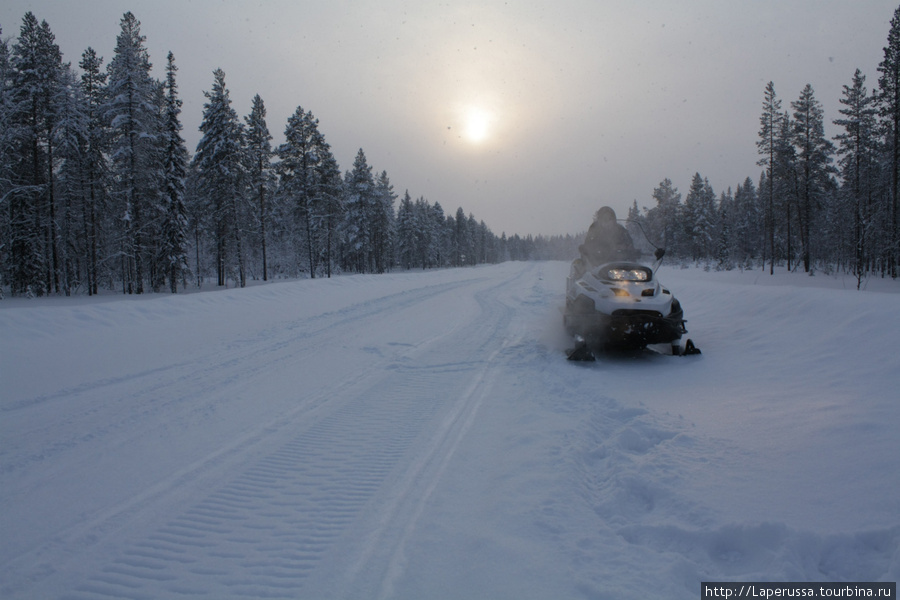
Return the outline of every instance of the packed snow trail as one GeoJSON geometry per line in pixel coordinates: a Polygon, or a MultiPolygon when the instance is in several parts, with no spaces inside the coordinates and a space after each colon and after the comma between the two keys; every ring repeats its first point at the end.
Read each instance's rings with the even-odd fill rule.
{"type": "MultiPolygon", "coordinates": [[[[5,404],[4,470],[31,494],[51,504],[70,497],[46,523],[35,523],[32,502],[13,505],[7,529],[16,540],[47,531],[32,553],[12,559],[8,567],[38,581],[87,549],[98,551],[91,561],[78,557],[79,570],[92,561],[97,572],[69,589],[70,581],[54,583],[57,573],[45,578],[49,593],[73,598],[166,596],[195,593],[212,597],[296,597],[311,579],[311,594],[345,595],[344,585],[365,595],[383,582],[376,565],[386,572],[392,565],[388,550],[412,524],[402,522],[415,514],[473,418],[489,384],[491,360],[509,339],[513,309],[498,298],[525,274],[515,269],[498,280],[476,270],[451,281],[396,292],[307,317],[275,323],[248,338],[238,336],[181,363],[160,355],[163,365],[125,365],[128,371],[5,404]],[[121,530],[106,548],[103,532],[121,530]],[[60,464],[43,474],[40,468],[56,458],[60,464]],[[363,526],[350,526],[365,513],[371,513],[363,526]],[[373,530],[367,523],[387,524],[373,530]]],[[[5,585],[11,588],[17,576],[10,572],[5,585]]]]}
{"type": "Polygon", "coordinates": [[[0,534],[0,598],[103,598],[696,598],[701,580],[894,581],[900,576],[900,406],[900,361],[896,354],[898,285],[889,281],[885,293],[827,290],[830,279],[780,282],[753,274],[668,270],[662,276],[685,306],[689,330],[705,353],[700,357],[604,356],[595,364],[566,362],[561,317],[566,263],[508,263],[491,267],[303,281],[180,296],[15,303],[0,306],[0,534]]]}

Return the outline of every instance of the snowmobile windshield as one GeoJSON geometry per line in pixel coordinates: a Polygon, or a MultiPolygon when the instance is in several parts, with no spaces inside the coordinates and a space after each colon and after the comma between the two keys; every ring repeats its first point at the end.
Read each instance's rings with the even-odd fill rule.
{"type": "Polygon", "coordinates": [[[629,267],[614,267],[606,269],[604,278],[613,281],[647,282],[651,280],[652,272],[649,268],[631,266],[629,267]]]}

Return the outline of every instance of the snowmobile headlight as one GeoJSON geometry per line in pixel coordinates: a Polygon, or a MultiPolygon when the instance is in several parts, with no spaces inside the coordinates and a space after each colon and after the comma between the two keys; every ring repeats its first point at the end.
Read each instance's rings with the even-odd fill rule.
{"type": "Polygon", "coordinates": [[[637,268],[613,268],[608,269],[606,278],[615,281],[629,281],[642,282],[649,281],[650,277],[650,272],[648,270],[637,268]]]}

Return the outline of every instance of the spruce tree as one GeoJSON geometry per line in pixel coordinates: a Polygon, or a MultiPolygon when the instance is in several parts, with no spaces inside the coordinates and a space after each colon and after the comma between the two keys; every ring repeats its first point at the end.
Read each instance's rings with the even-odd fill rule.
{"type": "Polygon", "coordinates": [[[67,296],[71,295],[87,278],[81,266],[87,264],[88,250],[84,244],[85,238],[80,233],[79,223],[83,224],[87,202],[86,169],[88,126],[87,103],[76,75],[67,65],[61,76],[62,83],[54,100],[57,107],[57,122],[54,134],[54,144],[60,164],[58,171],[56,196],[59,203],[56,222],[59,238],[60,284],[62,292],[67,296]]]}
{"type": "Polygon", "coordinates": [[[877,161],[878,151],[875,97],[869,95],[865,85],[865,77],[858,68],[853,77],[852,86],[843,86],[844,97],[839,101],[846,107],[838,111],[845,117],[834,120],[835,124],[843,128],[844,132],[835,136],[838,146],[837,153],[840,157],[838,163],[843,182],[842,193],[852,211],[854,256],[854,270],[858,279],[858,287],[861,282],[870,249],[867,243],[876,220],[875,203],[875,188],[877,176],[877,161]]]}
{"type": "Polygon", "coordinates": [[[477,265],[480,259],[479,232],[479,225],[473,213],[471,211],[467,218],[467,225],[466,229],[468,234],[467,247],[469,257],[468,262],[469,265],[477,265]]]}
{"type": "Polygon", "coordinates": [[[415,253],[418,263],[423,269],[431,267],[440,267],[442,250],[441,246],[444,221],[442,209],[439,204],[431,205],[424,197],[420,197],[413,203],[415,235],[415,253]]]}
{"type": "Polygon", "coordinates": [[[408,270],[411,268],[417,254],[416,249],[417,228],[415,207],[408,190],[406,190],[400,202],[397,213],[397,247],[398,259],[402,267],[408,270]]]}
{"type": "Polygon", "coordinates": [[[877,68],[881,74],[879,81],[879,113],[887,130],[888,153],[887,157],[889,177],[890,253],[888,260],[891,276],[896,278],[900,273],[900,223],[898,223],[898,210],[900,210],[900,8],[898,6],[891,21],[887,44],[884,48],[884,58],[877,68]]]}
{"type": "Polygon", "coordinates": [[[716,246],[715,254],[716,262],[716,270],[732,270],[734,266],[732,249],[735,212],[735,201],[730,188],[725,192],[720,195],[717,211],[716,246]]]}
{"type": "Polygon", "coordinates": [[[371,226],[369,219],[373,211],[371,207],[375,200],[375,185],[371,167],[368,164],[364,151],[359,148],[352,170],[344,177],[344,204],[345,210],[342,231],[345,264],[347,268],[362,273],[371,271],[372,250],[369,244],[371,239],[371,226]]]}
{"type": "Polygon", "coordinates": [[[783,117],[780,110],[781,100],[777,98],[774,87],[774,83],[770,81],[766,87],[763,104],[763,110],[760,121],[759,139],[757,143],[758,152],[762,157],[756,164],[766,167],[766,175],[767,187],[765,191],[765,227],[767,242],[764,246],[763,259],[764,264],[767,251],[770,257],[770,274],[774,274],[775,248],[775,233],[774,229],[775,219],[775,167],[776,143],[780,122],[783,117]]]}
{"type": "Polygon", "coordinates": [[[187,259],[187,232],[188,226],[185,202],[185,181],[187,174],[188,153],[181,134],[182,126],[180,120],[182,102],[177,93],[176,68],[173,52],[169,52],[167,58],[165,88],[165,127],[163,132],[164,146],[164,208],[161,246],[162,250],[161,262],[167,276],[171,293],[176,293],[178,284],[186,280],[188,268],[187,259]]]}
{"type": "Polygon", "coordinates": [[[159,198],[160,164],[156,138],[159,130],[159,117],[155,100],[156,86],[150,75],[151,65],[139,22],[130,11],[123,16],[114,56],[108,68],[107,100],[103,107],[112,132],[111,149],[114,180],[113,193],[117,216],[121,221],[123,229],[120,244],[123,289],[127,293],[143,293],[146,270],[150,261],[148,255],[150,243],[147,218],[153,206],[159,198]]]}
{"type": "Polygon", "coordinates": [[[152,165],[145,174],[152,183],[152,189],[144,218],[144,235],[146,242],[148,280],[154,293],[161,291],[166,285],[166,281],[169,271],[169,261],[165,247],[166,233],[163,229],[167,221],[166,175],[167,129],[167,106],[165,82],[153,79],[151,93],[153,116],[153,131],[151,141],[152,165]]]}
{"type": "Polygon", "coordinates": [[[12,168],[14,152],[14,131],[12,123],[11,72],[9,57],[9,47],[0,27],[0,206],[4,207],[0,212],[0,239],[5,240],[0,245],[0,299],[3,299],[3,286],[9,282],[10,267],[9,244],[11,233],[9,217],[9,211],[5,209],[8,204],[9,195],[12,188],[12,168]]]}
{"type": "Polygon", "coordinates": [[[315,142],[319,159],[316,168],[316,202],[319,212],[320,225],[318,230],[327,277],[331,277],[335,260],[334,255],[335,248],[338,244],[338,237],[344,214],[343,195],[344,197],[343,181],[339,167],[329,145],[325,142],[324,137],[320,133],[315,142]]]}
{"type": "Polygon", "coordinates": [[[267,234],[270,209],[267,205],[272,170],[271,159],[273,154],[271,146],[272,137],[268,129],[266,121],[266,109],[262,99],[258,94],[253,98],[251,112],[245,119],[246,127],[247,164],[248,186],[256,208],[256,219],[259,230],[259,241],[261,253],[263,281],[268,281],[268,263],[267,234]]]}
{"type": "Polygon", "coordinates": [[[275,168],[279,176],[279,194],[285,201],[290,202],[297,217],[300,221],[308,268],[311,278],[315,278],[318,254],[318,236],[316,230],[317,221],[315,168],[319,159],[317,143],[318,135],[318,122],[311,113],[299,106],[289,118],[285,130],[285,142],[276,150],[279,161],[275,168]]]}
{"type": "Polygon", "coordinates": [[[778,124],[778,130],[775,143],[775,163],[772,179],[769,184],[775,191],[772,207],[772,235],[775,242],[772,247],[772,258],[777,261],[779,249],[786,262],[787,270],[791,270],[794,257],[795,220],[799,219],[798,210],[799,202],[798,198],[800,183],[798,177],[797,151],[795,145],[795,124],[788,113],[784,113],[778,124]],[[782,220],[776,217],[780,214],[784,214],[782,220]]]}
{"type": "Polygon", "coordinates": [[[454,258],[453,263],[455,267],[459,267],[464,266],[469,258],[468,254],[469,241],[468,222],[462,207],[458,207],[453,222],[453,254],[454,258]]]}
{"type": "Polygon", "coordinates": [[[735,238],[736,257],[733,257],[743,265],[749,267],[752,261],[757,258],[759,250],[765,245],[765,233],[763,223],[763,210],[760,204],[760,199],[752,179],[748,176],[742,184],[738,185],[734,195],[734,215],[732,220],[734,227],[732,233],[735,238]]]}
{"type": "Polygon", "coordinates": [[[394,243],[394,233],[395,221],[393,204],[396,197],[386,171],[382,171],[377,180],[375,187],[373,201],[371,205],[371,214],[369,218],[373,266],[376,273],[383,273],[391,268],[394,243]]]}
{"type": "Polygon", "coordinates": [[[694,260],[706,259],[711,257],[715,235],[715,224],[717,219],[714,193],[707,179],[703,178],[699,173],[695,173],[690,189],[685,199],[684,217],[683,224],[685,233],[689,241],[691,254],[694,260]]]}
{"type": "Polygon", "coordinates": [[[812,254],[812,241],[811,237],[814,224],[832,186],[830,176],[834,169],[830,164],[834,150],[833,144],[824,136],[824,110],[814,95],[813,88],[808,83],[797,100],[791,104],[794,111],[794,138],[797,149],[799,185],[799,216],[802,257],[805,272],[811,272],[812,254]]]}
{"type": "Polygon", "coordinates": [[[109,167],[107,159],[109,144],[109,132],[103,117],[102,108],[106,91],[107,74],[102,71],[102,60],[90,46],[82,55],[82,59],[79,65],[82,70],[81,85],[85,104],[86,132],[84,153],[85,183],[86,188],[83,221],[83,228],[86,251],[86,287],[89,295],[98,294],[101,264],[99,258],[102,245],[102,215],[108,212],[106,200],[109,186],[109,167]]]}
{"type": "Polygon", "coordinates": [[[243,133],[241,124],[231,104],[230,95],[225,84],[225,72],[216,68],[212,92],[203,92],[207,99],[200,129],[203,135],[197,147],[193,162],[197,170],[199,191],[205,200],[207,209],[212,217],[216,247],[217,285],[226,286],[229,271],[235,268],[238,284],[243,288],[246,284],[246,276],[243,251],[242,220],[239,205],[242,198],[245,179],[243,153],[243,133]]]}
{"type": "Polygon", "coordinates": [[[674,255],[680,255],[682,251],[678,234],[678,219],[682,207],[680,194],[669,178],[665,178],[658,187],[653,190],[652,195],[657,204],[647,212],[648,232],[651,237],[651,242],[661,246],[668,252],[674,255]]]}
{"type": "Polygon", "coordinates": [[[429,263],[436,267],[443,267],[448,264],[451,253],[449,247],[449,242],[450,238],[447,226],[448,222],[440,202],[435,202],[431,207],[431,242],[429,246],[429,263]]]}
{"type": "Polygon", "coordinates": [[[57,119],[57,100],[63,70],[61,52],[46,21],[39,23],[33,13],[28,12],[23,19],[19,37],[11,52],[11,128],[15,140],[9,196],[10,208],[10,257],[12,271],[10,281],[12,294],[42,294],[59,291],[60,275],[58,235],[54,183],[57,159],[54,155],[54,135],[57,119]]]}

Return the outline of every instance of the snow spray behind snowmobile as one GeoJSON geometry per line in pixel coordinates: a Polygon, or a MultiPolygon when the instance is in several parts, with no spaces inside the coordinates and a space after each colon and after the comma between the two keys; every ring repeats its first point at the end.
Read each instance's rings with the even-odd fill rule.
{"type": "Polygon", "coordinates": [[[655,265],[651,267],[637,262],[640,256],[625,228],[618,224],[611,208],[604,207],[599,210],[580,250],[581,256],[574,261],[567,281],[564,323],[567,332],[574,337],[576,346],[567,352],[569,360],[593,360],[596,352],[610,350],[641,350],[654,345],[665,345],[675,355],[700,354],[690,339],[681,347],[681,337],[687,332],[682,306],[673,294],[658,281],[656,273],[665,251],[657,247],[655,265]]]}

